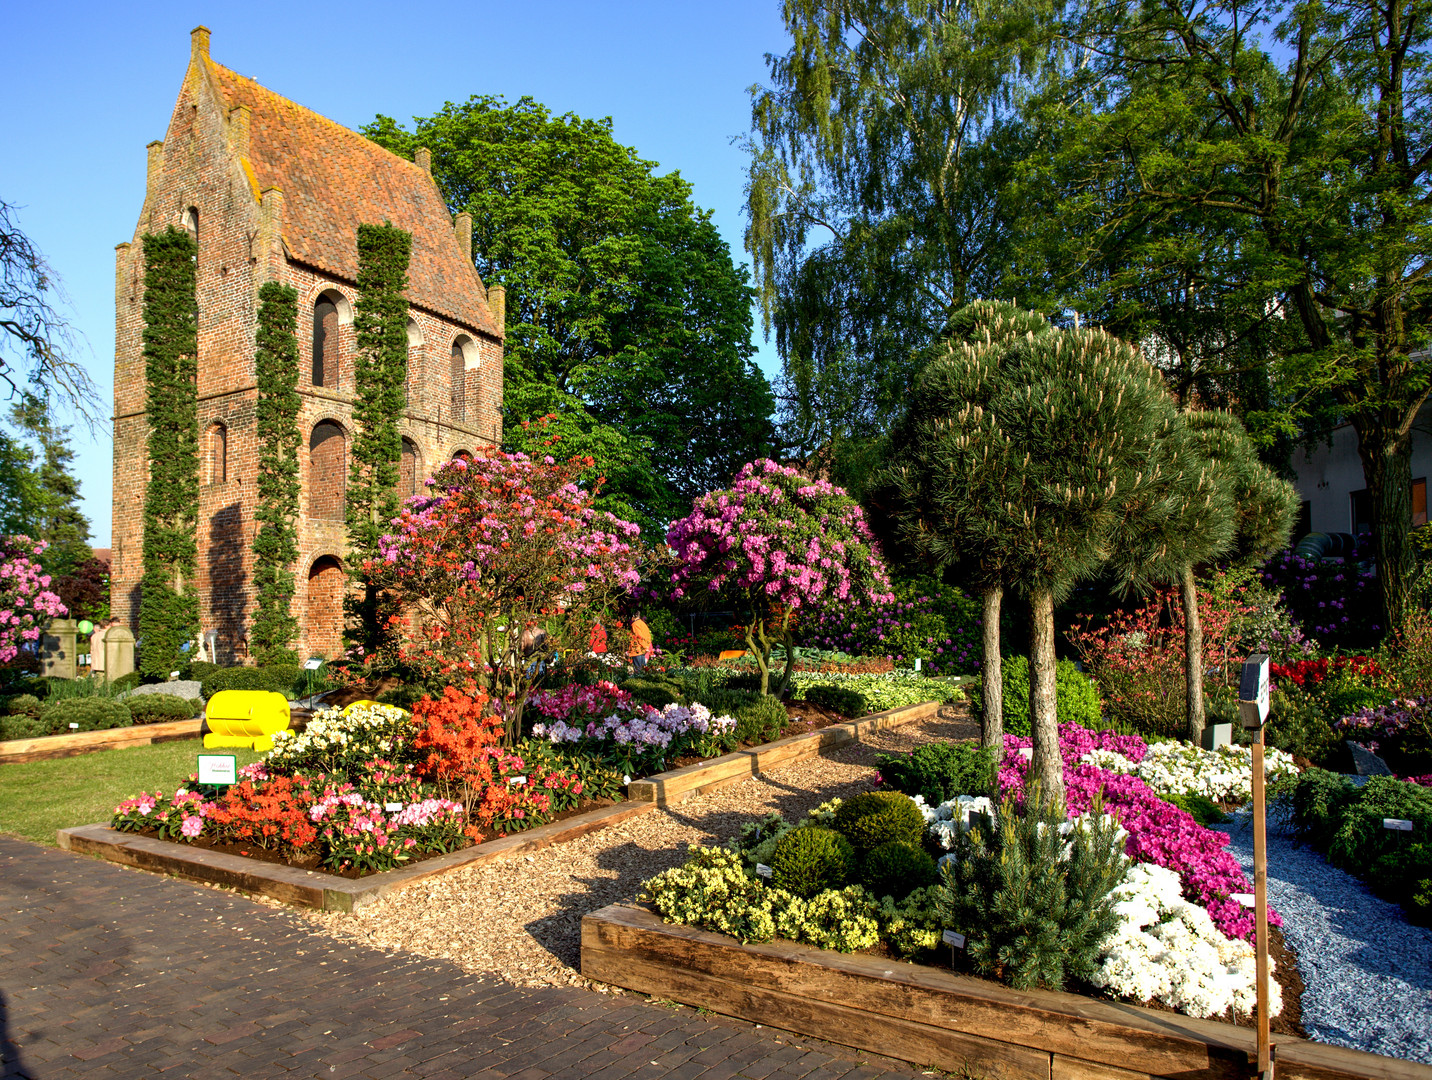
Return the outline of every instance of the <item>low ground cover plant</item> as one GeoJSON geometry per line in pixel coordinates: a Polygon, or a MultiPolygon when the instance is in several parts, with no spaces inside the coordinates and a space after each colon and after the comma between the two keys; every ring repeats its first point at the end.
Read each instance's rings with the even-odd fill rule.
{"type": "Polygon", "coordinates": [[[932,700],[958,700],[961,695],[959,688],[939,681],[933,681],[907,668],[880,674],[847,675],[836,673],[795,672],[792,677],[792,700],[806,700],[813,688],[821,688],[813,702],[822,697],[827,701],[837,701],[842,706],[835,710],[846,716],[861,716],[932,700]]]}

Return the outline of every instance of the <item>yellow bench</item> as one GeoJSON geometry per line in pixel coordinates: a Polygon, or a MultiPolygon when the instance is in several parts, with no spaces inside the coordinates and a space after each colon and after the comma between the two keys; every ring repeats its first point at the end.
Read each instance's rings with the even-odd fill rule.
{"type": "Polygon", "coordinates": [[[215,693],[207,704],[206,715],[209,730],[203,738],[204,747],[247,747],[256,751],[267,751],[273,748],[272,735],[288,728],[290,720],[290,705],[281,693],[261,691],[228,690],[215,693]]]}

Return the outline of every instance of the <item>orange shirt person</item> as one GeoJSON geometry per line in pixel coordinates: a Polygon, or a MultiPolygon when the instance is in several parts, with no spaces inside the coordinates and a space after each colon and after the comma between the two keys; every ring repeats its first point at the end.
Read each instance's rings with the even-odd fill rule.
{"type": "Polygon", "coordinates": [[[639,610],[634,614],[631,625],[631,639],[628,650],[628,655],[631,659],[636,673],[642,673],[650,656],[653,652],[653,641],[650,629],[641,617],[639,610]]]}

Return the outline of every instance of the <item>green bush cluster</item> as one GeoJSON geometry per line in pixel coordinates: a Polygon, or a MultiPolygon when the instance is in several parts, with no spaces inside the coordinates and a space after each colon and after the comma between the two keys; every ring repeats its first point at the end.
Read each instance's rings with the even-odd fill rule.
{"type": "Polygon", "coordinates": [[[276,666],[252,667],[241,666],[216,669],[201,679],[201,693],[206,700],[216,693],[227,690],[265,691],[281,693],[291,698],[303,683],[303,673],[300,667],[276,666]]]}
{"type": "Polygon", "coordinates": [[[56,733],[49,724],[42,721],[39,716],[26,713],[13,713],[0,718],[0,741],[36,738],[47,736],[56,733]]]}
{"type": "Polygon", "coordinates": [[[857,691],[846,687],[824,684],[818,684],[806,688],[803,695],[805,699],[815,704],[849,718],[855,718],[865,715],[865,697],[857,691]]]}
{"type": "MultiPolygon", "coordinates": [[[[1095,684],[1070,660],[1060,659],[1056,666],[1056,704],[1060,723],[1076,723],[1092,730],[1102,727],[1102,703],[1095,684]]],[[[1002,659],[1003,711],[1003,728],[1006,734],[1026,736],[1031,734],[1029,711],[1029,662],[1026,656],[1010,656],[1002,659]]]]}
{"type": "Polygon", "coordinates": [[[631,694],[635,700],[659,709],[669,704],[685,704],[687,700],[683,686],[676,681],[654,674],[626,680],[619,685],[621,689],[631,694]]]}
{"type": "Polygon", "coordinates": [[[1188,813],[1200,824],[1206,827],[1227,822],[1230,818],[1213,802],[1204,796],[1190,793],[1183,794],[1166,794],[1159,797],[1188,813]]]}
{"type": "MultiPolygon", "coordinates": [[[[779,739],[790,722],[788,713],[780,700],[766,695],[754,694],[748,696],[745,702],[729,714],[736,720],[735,737],[742,744],[757,745],[779,739]]],[[[722,715],[725,711],[718,712],[716,707],[708,704],[714,715],[722,715]]]]}
{"type": "Polygon", "coordinates": [[[857,863],[856,851],[849,840],[838,831],[818,826],[793,828],[776,842],[770,864],[773,871],[772,884],[777,887],[805,899],[827,889],[843,887],[853,876],[857,863]]]}
{"type": "Polygon", "coordinates": [[[792,675],[793,698],[798,700],[807,696],[811,688],[818,686],[846,690],[860,695],[862,702],[854,715],[866,715],[933,700],[938,701],[960,700],[960,688],[946,681],[927,678],[908,671],[898,671],[881,674],[857,674],[797,672],[792,675]]]}
{"type": "Polygon", "coordinates": [[[4,703],[5,714],[14,716],[25,715],[38,718],[42,707],[42,701],[33,694],[26,693],[7,698],[4,703]]]}
{"type": "Polygon", "coordinates": [[[74,730],[83,732],[124,727],[132,724],[132,714],[125,702],[112,699],[95,697],[63,699],[49,703],[42,709],[39,719],[40,723],[49,727],[51,733],[64,733],[74,730]]]}
{"type": "Polygon", "coordinates": [[[902,897],[917,889],[934,884],[938,878],[936,862],[920,845],[906,841],[896,840],[879,845],[866,854],[861,864],[860,882],[873,897],[902,897]]]}
{"type": "Polygon", "coordinates": [[[958,795],[990,796],[994,789],[998,766],[991,751],[973,742],[933,742],[924,744],[907,754],[882,754],[877,757],[880,779],[886,786],[910,796],[922,796],[927,805],[936,806],[958,795]]]}
{"type": "Polygon", "coordinates": [[[202,703],[196,699],[191,699],[164,693],[130,695],[124,701],[129,709],[135,724],[159,723],[192,718],[202,703]]]}
{"type": "Polygon", "coordinates": [[[889,842],[905,842],[917,846],[922,843],[925,831],[924,818],[911,798],[903,793],[891,791],[861,793],[843,801],[835,813],[834,826],[863,855],[889,842]]]}

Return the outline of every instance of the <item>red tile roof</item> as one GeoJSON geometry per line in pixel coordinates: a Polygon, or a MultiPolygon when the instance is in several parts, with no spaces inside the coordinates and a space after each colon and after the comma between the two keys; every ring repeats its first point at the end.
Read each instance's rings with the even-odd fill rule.
{"type": "Polygon", "coordinates": [[[283,240],[291,258],[353,282],[357,277],[356,225],[390,222],[413,235],[407,295],[411,302],[496,337],[502,335],[486,305],[484,288],[473,265],[461,252],[449,212],[434,182],[424,170],[347,128],[325,118],[206,58],[211,72],[230,109],[243,105],[251,110],[248,158],[260,190],[275,186],[284,193],[283,240]]]}

